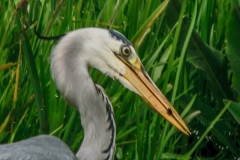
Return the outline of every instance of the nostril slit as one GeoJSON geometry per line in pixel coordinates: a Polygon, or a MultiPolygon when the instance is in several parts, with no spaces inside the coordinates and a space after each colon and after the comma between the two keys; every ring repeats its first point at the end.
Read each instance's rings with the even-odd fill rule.
{"type": "Polygon", "coordinates": [[[168,114],[171,115],[172,115],[172,109],[170,108],[168,108],[167,111],[168,114]]]}

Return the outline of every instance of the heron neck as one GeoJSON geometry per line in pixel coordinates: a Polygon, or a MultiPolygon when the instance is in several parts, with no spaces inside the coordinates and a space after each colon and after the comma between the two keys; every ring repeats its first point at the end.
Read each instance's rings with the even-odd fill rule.
{"type": "Polygon", "coordinates": [[[65,38],[61,42],[62,45],[58,45],[54,50],[51,56],[51,61],[52,75],[57,87],[65,99],[73,106],[78,109],[81,118],[81,122],[84,132],[84,138],[79,150],[76,155],[79,160],[96,160],[103,159],[108,160],[112,159],[114,153],[115,145],[115,136],[116,132],[114,120],[112,107],[109,100],[100,86],[94,84],[88,72],[88,63],[91,59],[91,55],[89,58],[89,53],[79,53],[83,47],[79,42],[81,42],[81,36],[73,34],[80,40],[69,43],[65,38]]]}
{"type": "Polygon", "coordinates": [[[77,154],[77,158],[82,160],[87,159],[95,160],[104,159],[109,160],[107,159],[112,159],[115,149],[115,136],[116,132],[114,119],[113,116],[113,112],[112,107],[109,100],[100,86],[94,84],[86,69],[87,73],[81,72],[81,75],[79,75],[78,80],[81,84],[75,89],[76,93],[74,94],[78,96],[77,107],[81,117],[81,123],[84,130],[84,138],[81,146],[77,154]]]}

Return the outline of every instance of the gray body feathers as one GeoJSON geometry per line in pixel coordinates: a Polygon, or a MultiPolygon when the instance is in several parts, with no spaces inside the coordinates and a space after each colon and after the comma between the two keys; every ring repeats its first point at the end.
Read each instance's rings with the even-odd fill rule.
{"type": "Polygon", "coordinates": [[[77,160],[77,159],[67,145],[58,138],[52,136],[46,135],[40,135],[42,136],[37,136],[29,139],[9,144],[0,145],[0,160],[77,160]]]}

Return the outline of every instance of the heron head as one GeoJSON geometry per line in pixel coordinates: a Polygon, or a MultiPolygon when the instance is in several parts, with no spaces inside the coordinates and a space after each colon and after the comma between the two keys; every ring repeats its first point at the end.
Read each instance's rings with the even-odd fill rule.
{"type": "Polygon", "coordinates": [[[93,62],[91,65],[112,77],[119,80],[125,87],[131,90],[139,95],[155,110],[177,128],[184,133],[188,135],[190,132],[188,128],[182,119],[170,103],[156,86],[148,75],[143,66],[131,42],[120,33],[116,31],[112,30],[102,30],[102,37],[99,39],[101,42],[96,51],[98,55],[102,58],[104,64],[93,62]]]}
{"type": "MultiPolygon", "coordinates": [[[[131,42],[120,33],[116,31],[96,28],[87,28],[74,31],[68,34],[68,38],[62,39],[64,45],[68,43],[68,48],[72,48],[66,52],[70,53],[70,52],[74,54],[72,57],[76,57],[75,60],[74,61],[79,64],[78,58],[82,60],[81,63],[86,63],[86,66],[90,66],[95,68],[115,79],[119,80],[125,87],[141,96],[151,107],[177,128],[184,133],[188,135],[190,132],[188,128],[182,119],[170,103],[154,83],[148,75],[143,66],[131,42]],[[78,59],[76,55],[77,53],[78,59]]],[[[65,47],[62,46],[60,50],[65,47]]],[[[68,54],[66,58],[70,57],[68,54]]]]}

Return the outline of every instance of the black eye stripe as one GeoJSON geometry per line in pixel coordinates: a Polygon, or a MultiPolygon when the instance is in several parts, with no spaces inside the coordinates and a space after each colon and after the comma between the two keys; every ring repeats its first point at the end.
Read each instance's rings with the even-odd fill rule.
{"type": "Polygon", "coordinates": [[[109,32],[110,36],[118,40],[124,42],[122,43],[126,44],[130,46],[133,46],[131,42],[124,36],[120,33],[116,31],[112,30],[109,30],[109,32]]]}

